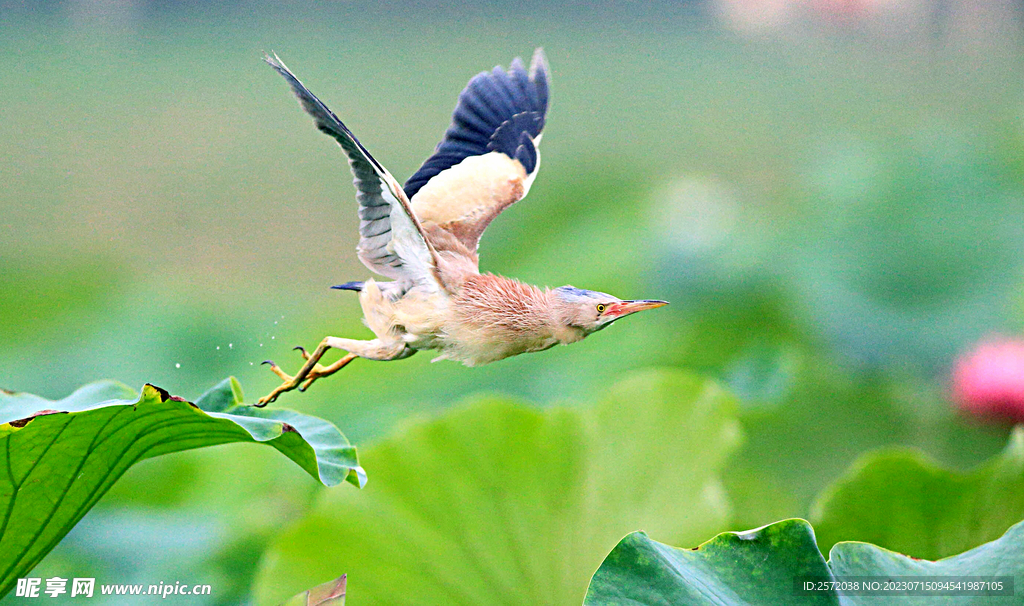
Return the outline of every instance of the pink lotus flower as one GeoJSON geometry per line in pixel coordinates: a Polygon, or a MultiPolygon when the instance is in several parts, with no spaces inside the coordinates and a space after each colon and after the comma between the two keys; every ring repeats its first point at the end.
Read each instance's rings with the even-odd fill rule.
{"type": "Polygon", "coordinates": [[[1011,338],[996,338],[980,343],[970,352],[960,357],[953,370],[953,397],[961,409],[976,416],[1024,423],[1024,340],[1011,338]]]}

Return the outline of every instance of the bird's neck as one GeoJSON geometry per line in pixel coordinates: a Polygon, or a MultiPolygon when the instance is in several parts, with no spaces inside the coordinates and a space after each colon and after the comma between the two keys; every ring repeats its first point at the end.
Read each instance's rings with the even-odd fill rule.
{"type": "Polygon", "coordinates": [[[583,338],[582,331],[574,327],[564,325],[558,316],[553,293],[513,279],[491,274],[475,275],[464,282],[457,297],[457,308],[471,324],[488,326],[503,338],[516,341],[524,341],[572,343],[583,338]]]}
{"type": "Polygon", "coordinates": [[[449,301],[448,312],[442,332],[443,345],[449,358],[460,360],[469,365],[479,365],[527,352],[542,351],[560,343],[569,343],[579,340],[584,335],[576,329],[560,325],[551,292],[515,280],[489,274],[477,274],[466,279],[449,301]]]}

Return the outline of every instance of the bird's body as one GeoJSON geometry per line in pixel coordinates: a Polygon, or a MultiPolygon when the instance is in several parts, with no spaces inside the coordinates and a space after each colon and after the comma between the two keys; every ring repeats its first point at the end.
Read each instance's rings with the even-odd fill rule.
{"type": "Polygon", "coordinates": [[[360,241],[356,252],[366,266],[391,281],[350,282],[335,288],[358,291],[365,321],[376,337],[368,342],[327,336],[311,356],[302,350],[307,364],[292,378],[271,362],[271,367],[285,382],[259,403],[263,406],[285,391],[306,387],[318,378],[334,373],[356,357],[378,360],[402,359],[422,350],[439,350],[439,357],[474,366],[578,341],[630,313],[663,305],[661,301],[623,301],[608,294],[567,286],[546,290],[508,278],[479,272],[477,245],[486,226],[503,210],[526,195],[539,167],[539,144],[547,110],[548,76],[544,56],[538,49],[528,72],[518,58],[507,72],[499,68],[475,76],[460,97],[449,128],[435,152],[403,187],[373,158],[336,116],[298,81],[276,56],[265,59],[288,81],[302,105],[320,130],[336,139],[348,156],[359,203],[360,241]],[[349,354],[326,368],[317,362],[330,347],[345,350],[349,354]]]}

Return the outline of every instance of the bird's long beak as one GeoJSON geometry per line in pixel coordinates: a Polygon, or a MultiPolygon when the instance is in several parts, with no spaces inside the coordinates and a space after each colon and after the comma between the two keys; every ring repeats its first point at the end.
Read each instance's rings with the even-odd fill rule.
{"type": "Polygon", "coordinates": [[[635,300],[631,301],[623,301],[610,304],[602,316],[615,319],[637,312],[649,309],[653,309],[667,305],[668,301],[654,300],[635,300]]]}

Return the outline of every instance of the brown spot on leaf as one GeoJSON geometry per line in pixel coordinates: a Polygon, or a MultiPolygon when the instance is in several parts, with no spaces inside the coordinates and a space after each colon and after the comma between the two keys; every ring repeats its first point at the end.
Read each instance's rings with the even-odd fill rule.
{"type": "Polygon", "coordinates": [[[296,432],[297,434],[297,430],[294,427],[287,423],[282,423],[282,428],[284,432],[296,432]]]}
{"type": "Polygon", "coordinates": [[[56,414],[65,414],[67,411],[62,411],[50,409],[45,409],[33,413],[25,418],[12,421],[9,423],[12,427],[21,428],[25,427],[34,417],[56,414]]]}
{"type": "Polygon", "coordinates": [[[167,391],[157,386],[147,383],[146,386],[151,388],[158,392],[161,403],[168,401],[172,401],[186,403],[195,408],[200,409],[195,404],[179,396],[173,396],[167,391]]]}
{"type": "Polygon", "coordinates": [[[147,383],[146,386],[150,387],[157,391],[160,397],[160,401],[164,402],[168,400],[172,397],[169,392],[157,386],[147,383]]]}
{"type": "Polygon", "coordinates": [[[16,392],[11,390],[0,388],[0,393],[2,393],[8,395],[15,395],[18,393],[16,392]]]}

